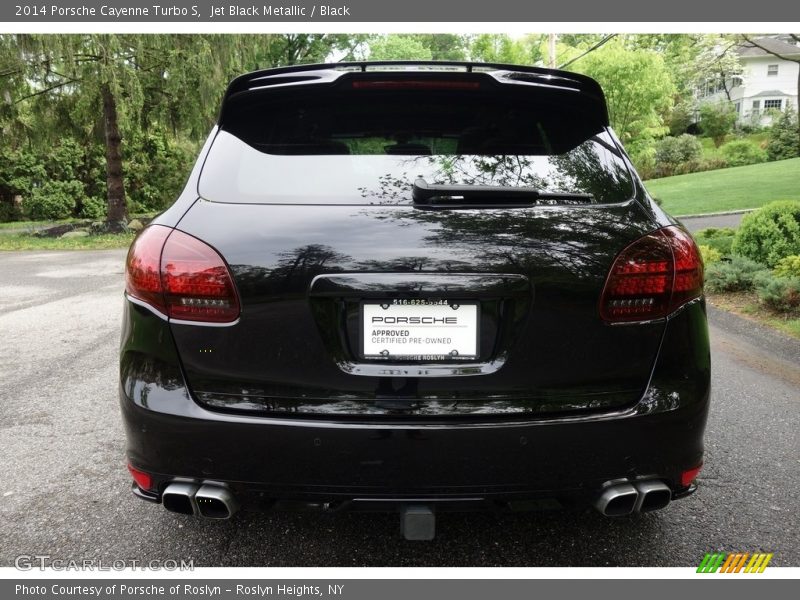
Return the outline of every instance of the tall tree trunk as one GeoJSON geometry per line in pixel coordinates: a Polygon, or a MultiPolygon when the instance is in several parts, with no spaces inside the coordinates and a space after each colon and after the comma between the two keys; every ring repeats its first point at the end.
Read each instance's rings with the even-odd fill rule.
{"type": "Polygon", "coordinates": [[[116,100],[108,84],[104,84],[101,88],[103,107],[106,153],[107,191],[107,223],[116,225],[127,222],[127,210],[124,186],[122,160],[120,148],[121,144],[121,138],[119,130],[116,100]]]}

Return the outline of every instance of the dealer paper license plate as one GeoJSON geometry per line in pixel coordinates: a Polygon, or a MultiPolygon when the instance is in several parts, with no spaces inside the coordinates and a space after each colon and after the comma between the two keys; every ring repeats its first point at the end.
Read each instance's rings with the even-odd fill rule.
{"type": "Polygon", "coordinates": [[[478,303],[462,303],[445,301],[407,300],[391,300],[380,303],[365,302],[363,306],[362,351],[363,358],[431,361],[450,360],[468,360],[477,358],[478,338],[478,303]]]}

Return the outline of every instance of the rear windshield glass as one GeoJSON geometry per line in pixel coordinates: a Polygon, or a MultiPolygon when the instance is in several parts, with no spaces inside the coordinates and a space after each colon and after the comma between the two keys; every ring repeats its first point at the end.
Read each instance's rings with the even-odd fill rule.
{"type": "Polygon", "coordinates": [[[537,104],[525,98],[505,98],[500,95],[474,94],[369,93],[327,94],[309,90],[306,96],[293,95],[291,99],[250,102],[235,111],[229,110],[202,170],[199,192],[207,200],[229,202],[321,204],[411,204],[414,181],[422,178],[429,185],[472,185],[534,188],[542,192],[587,195],[596,203],[623,202],[632,196],[632,183],[626,166],[607,131],[567,104],[537,104]]]}

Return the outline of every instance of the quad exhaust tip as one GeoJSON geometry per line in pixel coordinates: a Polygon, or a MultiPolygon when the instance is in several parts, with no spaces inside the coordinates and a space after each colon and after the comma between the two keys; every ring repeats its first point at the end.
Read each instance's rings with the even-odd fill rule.
{"type": "Polygon", "coordinates": [[[200,516],[211,519],[229,519],[238,509],[238,503],[234,495],[227,488],[215,485],[204,484],[197,492],[195,496],[195,502],[200,516]]]}
{"type": "Polygon", "coordinates": [[[162,494],[162,503],[165,509],[169,511],[187,515],[193,515],[197,513],[194,497],[199,487],[197,484],[180,482],[169,484],[162,494]]]}
{"type": "Polygon", "coordinates": [[[236,513],[239,507],[238,501],[229,489],[220,485],[210,484],[199,485],[195,483],[181,482],[173,482],[168,485],[162,494],[162,503],[165,509],[172,512],[188,515],[194,515],[216,520],[228,519],[236,513]]]}
{"type": "Polygon", "coordinates": [[[627,482],[608,485],[593,504],[602,515],[611,517],[624,516],[634,513],[648,512],[661,509],[667,506],[672,498],[672,491],[664,482],[657,480],[647,480],[631,483],[627,482]]]}

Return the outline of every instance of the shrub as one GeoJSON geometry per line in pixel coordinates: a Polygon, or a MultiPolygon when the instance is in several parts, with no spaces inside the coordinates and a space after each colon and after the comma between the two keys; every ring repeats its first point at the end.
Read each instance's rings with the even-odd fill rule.
{"type": "Polygon", "coordinates": [[[787,110],[781,114],[779,118],[775,121],[770,131],[769,140],[767,147],[767,155],[770,161],[794,158],[800,156],[800,134],[798,130],[797,113],[793,110],[787,110]]]}
{"type": "Polygon", "coordinates": [[[82,183],[78,181],[73,180],[69,181],[49,181],[36,188],[31,195],[23,200],[23,209],[28,218],[35,220],[53,220],[62,219],[72,216],[77,204],[85,202],[86,199],[82,183]]]}
{"type": "Polygon", "coordinates": [[[732,244],[736,231],[731,228],[708,228],[699,231],[693,235],[698,244],[705,245],[717,251],[724,256],[730,254],[732,244]]]}
{"type": "Polygon", "coordinates": [[[770,266],[774,267],[781,258],[800,253],[800,201],[778,201],[769,204],[745,216],[733,240],[732,252],[770,266]]]}
{"type": "Polygon", "coordinates": [[[723,237],[727,237],[735,235],[736,231],[734,228],[726,227],[709,227],[698,231],[695,235],[695,237],[701,237],[709,239],[714,239],[723,237]]]}
{"type": "Polygon", "coordinates": [[[702,146],[699,140],[695,137],[689,134],[685,134],[675,137],[666,137],[658,141],[655,146],[655,166],[658,176],[666,176],[671,175],[679,164],[695,161],[699,161],[702,153],[702,146]]]}
{"type": "Polygon", "coordinates": [[[21,216],[18,206],[13,201],[7,202],[0,200],[0,223],[5,222],[10,222],[19,220],[21,216]]]}
{"type": "Polygon", "coordinates": [[[777,262],[773,272],[777,277],[800,277],[800,255],[791,255],[781,259],[777,262]]]}
{"type": "Polygon", "coordinates": [[[678,102],[672,109],[669,115],[668,124],[670,131],[670,135],[675,136],[686,133],[693,121],[693,107],[684,102],[678,102]]]}
{"type": "Polygon", "coordinates": [[[708,266],[721,260],[722,256],[720,252],[716,249],[704,244],[699,244],[698,248],[702,257],[704,265],[708,266]]]}
{"type": "Polygon", "coordinates": [[[41,157],[29,150],[19,150],[5,147],[0,143],[0,196],[4,201],[11,202],[14,197],[18,195],[24,197],[30,195],[35,187],[48,179],[41,157]]]}
{"type": "Polygon", "coordinates": [[[82,217],[98,220],[99,219],[105,219],[107,214],[107,202],[105,199],[92,196],[84,198],[79,214],[82,217]]]}
{"type": "Polygon", "coordinates": [[[759,299],[764,305],[773,310],[780,312],[794,312],[800,310],[800,277],[775,277],[770,275],[759,277],[756,282],[756,292],[759,299]]]}
{"type": "Polygon", "coordinates": [[[641,178],[645,180],[653,178],[656,174],[655,168],[656,166],[656,153],[655,144],[651,139],[647,139],[631,143],[628,148],[629,156],[641,178]]]}
{"type": "Polygon", "coordinates": [[[712,170],[725,168],[729,166],[726,159],[722,158],[711,158],[713,159],[696,160],[685,162],[678,165],[674,168],[672,174],[676,175],[693,173],[712,170]]]}
{"type": "Polygon", "coordinates": [[[125,171],[125,185],[130,207],[133,212],[144,212],[163,209],[173,202],[184,186],[187,173],[191,166],[195,149],[193,145],[175,141],[159,130],[153,130],[132,139],[128,143],[126,152],[129,157],[125,171]]]}
{"type": "Polygon", "coordinates": [[[705,103],[700,106],[700,126],[703,132],[714,141],[715,146],[718,147],[723,143],[726,135],[731,132],[737,118],[737,115],[733,106],[730,102],[723,102],[716,103],[705,103]]]}
{"type": "Polygon", "coordinates": [[[706,287],[709,291],[716,292],[745,291],[753,289],[754,285],[754,279],[761,273],[768,272],[765,266],[749,259],[735,256],[728,260],[723,260],[710,264],[705,271],[705,279],[706,287]]]}
{"type": "Polygon", "coordinates": [[[757,145],[747,140],[736,140],[724,144],[721,148],[721,152],[727,161],[728,165],[732,167],[761,163],[767,161],[767,153],[757,145]]]}

